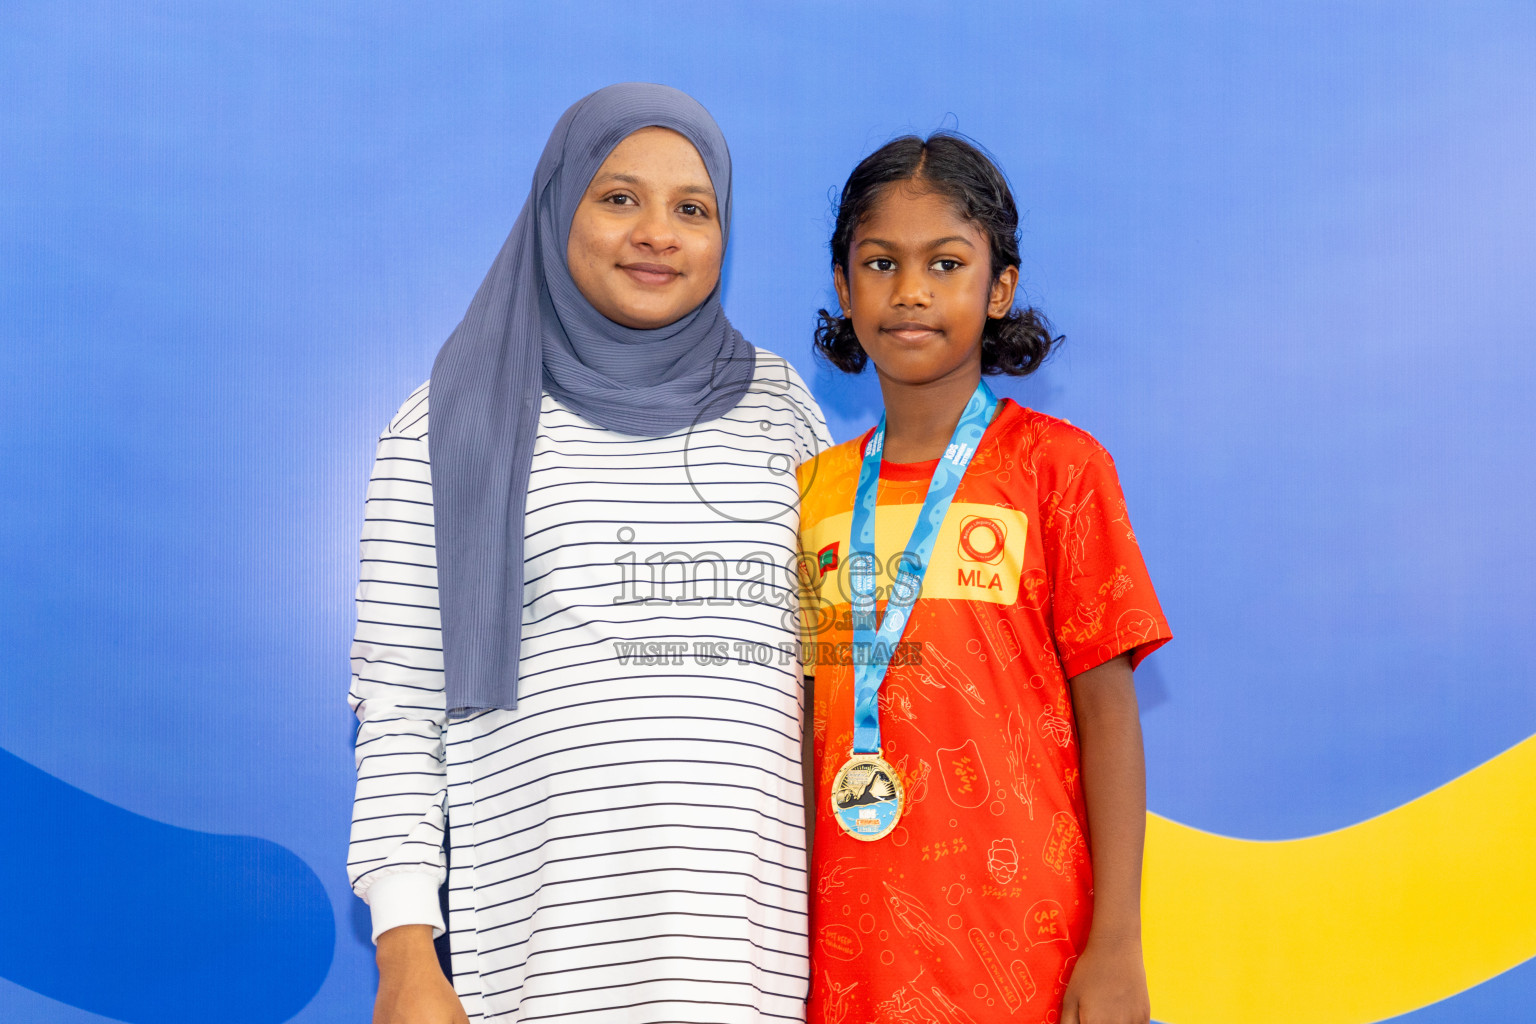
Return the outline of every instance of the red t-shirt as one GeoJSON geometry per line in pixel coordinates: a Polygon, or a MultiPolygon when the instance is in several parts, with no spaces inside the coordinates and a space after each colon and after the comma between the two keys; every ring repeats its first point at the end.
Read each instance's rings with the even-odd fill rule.
{"type": "MultiPolygon", "coordinates": [[[[806,672],[815,676],[814,728],[817,824],[811,898],[812,1024],[979,1024],[986,1021],[1055,1022],[1073,961],[1086,941],[1093,903],[1077,737],[1067,679],[1129,651],[1135,663],[1171,637],[1133,535],[1112,460],[1091,435],[1005,399],[966,471],[935,543],[922,590],[879,696],[883,752],[901,777],[906,796],[901,821],[890,836],[873,842],[854,840],[834,823],[828,796],[833,775],[850,756],[853,727],[853,676],[846,564],[854,495],[867,436],[829,450],[801,467],[801,573],[805,594],[806,672]]],[[[936,464],[884,464],[878,491],[876,525],[877,586],[888,588],[936,464]]]]}

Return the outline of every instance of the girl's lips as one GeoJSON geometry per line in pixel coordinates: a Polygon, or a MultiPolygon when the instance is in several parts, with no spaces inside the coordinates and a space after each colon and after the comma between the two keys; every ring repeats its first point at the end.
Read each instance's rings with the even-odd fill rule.
{"type": "Polygon", "coordinates": [[[681,272],[665,265],[644,263],[619,265],[622,270],[638,283],[655,286],[668,284],[681,276],[681,272]]]}
{"type": "Polygon", "coordinates": [[[932,326],[915,322],[902,322],[882,327],[880,331],[901,341],[914,342],[923,341],[939,333],[938,329],[932,326]]]}

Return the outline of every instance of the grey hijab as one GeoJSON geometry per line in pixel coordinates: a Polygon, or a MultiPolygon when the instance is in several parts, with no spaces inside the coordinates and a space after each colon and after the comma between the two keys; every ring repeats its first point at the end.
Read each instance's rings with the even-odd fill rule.
{"type": "Polygon", "coordinates": [[[729,239],[732,171],[726,141],[706,109],[682,92],[661,85],[630,83],[603,88],[572,105],[556,124],[538,163],[525,205],[465,316],[436,357],[431,377],[429,437],[447,706],[451,716],[483,709],[516,707],[523,597],[525,503],[542,390],[593,423],[627,435],[656,438],[720,416],[735,408],[754,374],[754,349],[725,318],[717,287],[701,305],[672,325],[652,330],[629,329],[610,321],[590,305],[571,280],[565,257],[572,216],[593,176],[616,144],[638,129],[655,125],[679,132],[697,148],[718,196],[722,241],[729,239]]]}

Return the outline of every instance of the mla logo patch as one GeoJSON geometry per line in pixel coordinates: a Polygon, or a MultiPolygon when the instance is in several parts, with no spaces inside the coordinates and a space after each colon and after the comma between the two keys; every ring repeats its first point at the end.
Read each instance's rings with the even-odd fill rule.
{"type": "Polygon", "coordinates": [[[985,564],[998,564],[1003,558],[1007,533],[1006,526],[999,520],[983,516],[967,516],[961,522],[958,545],[961,558],[967,561],[985,564]]]}

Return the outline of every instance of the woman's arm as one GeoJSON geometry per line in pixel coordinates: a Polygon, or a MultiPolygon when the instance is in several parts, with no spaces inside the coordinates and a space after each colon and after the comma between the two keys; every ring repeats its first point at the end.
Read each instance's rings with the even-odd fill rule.
{"type": "Polygon", "coordinates": [[[1070,679],[1080,747],[1082,780],[1087,807],[1090,853],[1094,879],[1094,908],[1088,943],[1076,964],[1063,1000],[1061,1024],[1145,1024],[1151,1017],[1141,946],[1140,892],[1145,820],[1145,777],[1143,745],[1129,655],[1123,655],[1070,679]]]}
{"type": "Polygon", "coordinates": [[[380,978],[373,1019],[374,1024],[468,1024],[467,1017],[451,985],[443,974],[436,957],[431,925],[402,925],[380,935],[377,942],[377,961],[380,978]]]}
{"type": "Polygon", "coordinates": [[[366,501],[349,701],[360,722],[356,743],[357,784],[348,867],[354,891],[370,905],[381,976],[374,1020],[380,1024],[449,1024],[466,1018],[438,963],[431,939],[444,928],[437,896],[446,874],[443,844],[447,796],[443,735],[446,719],[426,427],[426,394],[418,390],[381,437],[366,501]]]}
{"type": "Polygon", "coordinates": [[[814,884],[814,875],[810,872],[813,864],[814,834],[816,820],[815,764],[814,757],[814,677],[806,674],[803,678],[804,716],[802,738],[802,768],[808,891],[814,884]]]}

